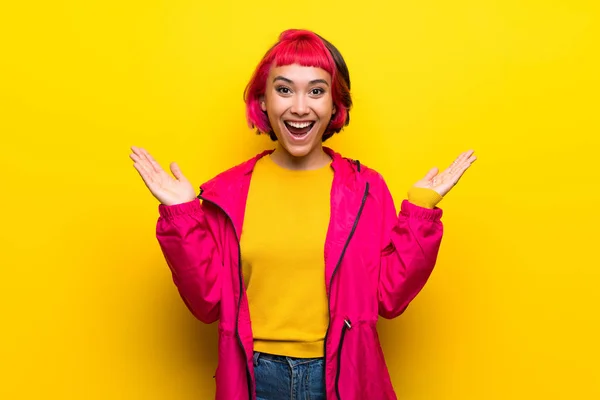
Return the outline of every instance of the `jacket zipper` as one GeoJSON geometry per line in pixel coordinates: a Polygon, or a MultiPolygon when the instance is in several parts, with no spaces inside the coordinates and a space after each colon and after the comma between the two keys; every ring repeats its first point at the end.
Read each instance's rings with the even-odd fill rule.
{"type": "Polygon", "coordinates": [[[202,200],[207,202],[213,205],[222,211],[227,217],[231,223],[233,227],[234,232],[236,236],[236,241],[238,245],[238,251],[239,283],[240,293],[238,304],[236,318],[236,337],[244,355],[247,379],[249,399],[250,400],[253,398],[252,393],[252,386],[251,375],[248,366],[248,360],[244,346],[239,333],[239,317],[241,306],[241,302],[243,295],[243,282],[242,284],[243,277],[241,257],[241,248],[240,241],[238,236],[232,219],[228,213],[220,206],[214,202],[210,200],[205,199],[202,195],[203,189],[197,197],[202,200]]]}
{"type": "Polygon", "coordinates": [[[336,394],[338,399],[342,399],[339,391],[339,383],[341,367],[341,354],[344,340],[347,330],[351,329],[352,325],[350,319],[346,318],[343,325],[340,340],[340,342],[338,346],[338,350],[337,369],[335,383],[336,394]]]}
{"type": "MultiPolygon", "coordinates": [[[[365,188],[361,204],[354,222],[353,226],[334,270],[331,277],[329,287],[331,291],[334,278],[338,269],[341,264],[344,255],[356,229],[358,223],[364,207],[367,197],[369,190],[369,182],[367,182],[365,188]]],[[[326,371],[327,359],[327,339],[329,334],[331,323],[331,313],[329,312],[329,322],[324,341],[324,371],[326,371]]],[[[338,400],[341,400],[339,395],[339,391],[336,377],[336,383],[335,388],[338,400]]],[[[331,309],[331,303],[330,296],[328,296],[328,308],[330,312],[331,309]]],[[[338,372],[336,376],[340,377],[339,376],[340,360],[338,353],[338,372]]],[[[326,382],[326,374],[324,373],[324,379],[326,382]]]]}

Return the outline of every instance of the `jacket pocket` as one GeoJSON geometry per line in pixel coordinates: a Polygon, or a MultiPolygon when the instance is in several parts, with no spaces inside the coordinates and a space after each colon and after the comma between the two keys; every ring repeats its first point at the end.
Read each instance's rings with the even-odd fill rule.
{"type": "Polygon", "coordinates": [[[246,367],[245,355],[240,351],[239,342],[234,332],[219,327],[218,364],[215,373],[216,392],[215,396],[215,400],[248,399],[249,395],[248,390],[248,380],[246,372],[246,367]]]}
{"type": "Polygon", "coordinates": [[[353,319],[352,323],[347,317],[341,327],[339,343],[337,345],[338,352],[337,357],[337,369],[334,382],[335,394],[333,398],[337,400],[363,400],[367,399],[388,400],[396,400],[396,398],[379,341],[376,326],[376,321],[364,321],[353,319]]]}
{"type": "Polygon", "coordinates": [[[335,383],[335,388],[337,399],[341,400],[341,397],[339,388],[339,384],[341,368],[342,353],[343,347],[344,342],[347,331],[352,328],[352,324],[349,318],[345,318],[342,328],[340,339],[338,347],[337,364],[337,369],[335,383]]]}

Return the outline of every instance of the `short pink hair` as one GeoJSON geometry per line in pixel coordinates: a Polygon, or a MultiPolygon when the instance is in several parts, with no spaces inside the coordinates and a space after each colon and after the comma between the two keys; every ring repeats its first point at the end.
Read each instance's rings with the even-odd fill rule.
{"type": "Polygon", "coordinates": [[[244,98],[246,105],[246,115],[249,127],[257,129],[258,133],[266,133],[276,140],[267,115],[261,108],[260,102],[265,93],[268,74],[272,66],[283,66],[293,64],[321,68],[329,73],[332,78],[332,97],[336,112],[333,116],[323,136],[323,142],[349,124],[349,113],[352,103],[350,92],[350,81],[347,67],[339,51],[330,43],[311,31],[293,29],[282,32],[277,43],[269,49],[255,70],[253,75],[244,92],[244,98]]]}

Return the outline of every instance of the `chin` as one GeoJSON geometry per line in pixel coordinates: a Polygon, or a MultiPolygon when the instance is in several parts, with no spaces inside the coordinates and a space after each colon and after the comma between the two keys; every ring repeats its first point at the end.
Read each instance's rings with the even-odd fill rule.
{"type": "Polygon", "coordinates": [[[299,158],[305,157],[311,153],[315,146],[309,144],[303,145],[292,144],[284,142],[281,142],[284,148],[292,157],[299,158]]]}

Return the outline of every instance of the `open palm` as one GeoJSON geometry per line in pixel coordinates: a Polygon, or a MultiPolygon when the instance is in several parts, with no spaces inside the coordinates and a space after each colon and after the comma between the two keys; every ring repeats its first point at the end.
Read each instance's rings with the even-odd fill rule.
{"type": "Polygon", "coordinates": [[[134,167],[138,172],[146,185],[153,195],[164,205],[173,205],[188,202],[196,198],[193,186],[184,176],[176,163],[170,163],[170,169],[174,178],[165,171],[153,158],[145,149],[132,146],[130,157],[134,162],[134,167]]]}
{"type": "Polygon", "coordinates": [[[451,165],[445,170],[438,174],[439,170],[436,168],[431,169],[424,178],[418,181],[414,186],[424,188],[433,189],[442,196],[446,194],[454,187],[465,172],[477,158],[473,155],[474,151],[470,149],[469,151],[461,153],[451,165]]]}

